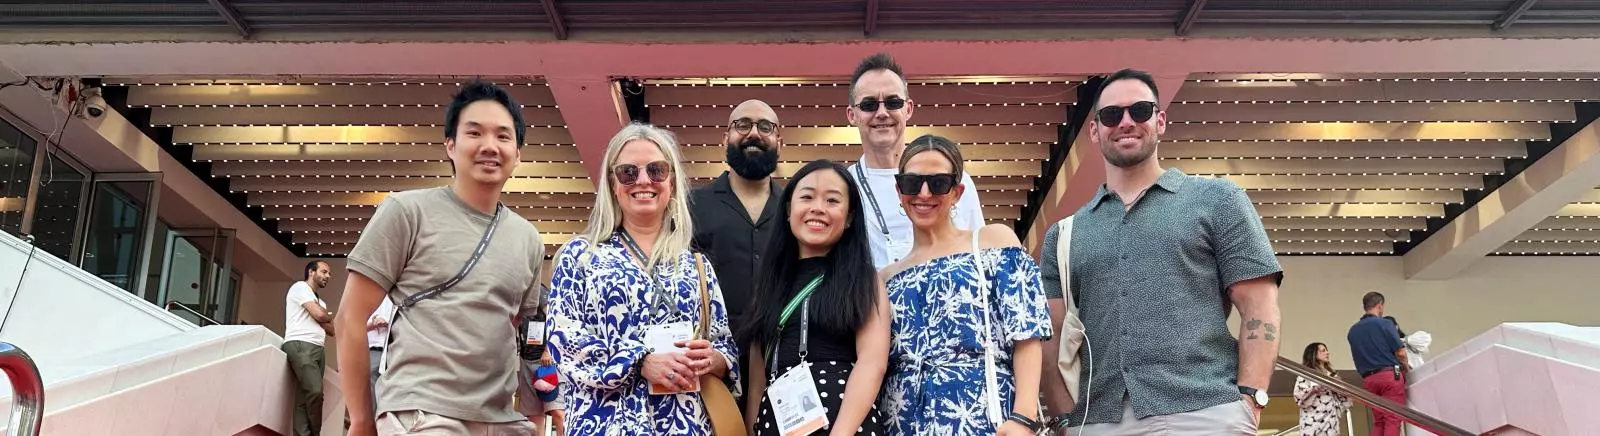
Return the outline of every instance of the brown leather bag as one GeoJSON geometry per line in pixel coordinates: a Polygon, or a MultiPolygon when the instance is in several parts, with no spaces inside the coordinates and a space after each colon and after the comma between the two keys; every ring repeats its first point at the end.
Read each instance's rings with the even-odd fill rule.
{"type": "MultiPolygon", "coordinates": [[[[700,393],[711,424],[712,434],[716,436],[747,436],[746,428],[741,411],[729,388],[722,378],[711,374],[700,376],[700,393]]],[[[699,279],[699,289],[701,301],[700,317],[696,335],[697,339],[710,339],[711,302],[707,286],[707,282],[701,255],[694,256],[699,279]]]]}

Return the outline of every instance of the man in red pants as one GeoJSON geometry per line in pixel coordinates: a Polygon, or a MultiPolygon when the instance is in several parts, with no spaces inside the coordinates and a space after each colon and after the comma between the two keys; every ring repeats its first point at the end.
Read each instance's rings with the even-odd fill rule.
{"type": "MultiPolygon", "coordinates": [[[[1384,296],[1377,292],[1369,292],[1363,298],[1364,316],[1350,328],[1347,337],[1355,364],[1364,381],[1364,388],[1373,393],[1402,405],[1406,404],[1406,385],[1405,374],[1408,370],[1405,345],[1400,339],[1396,325],[1384,318],[1384,296]]],[[[1403,420],[1397,415],[1373,408],[1374,419],[1371,436],[1400,436],[1403,420]]]]}

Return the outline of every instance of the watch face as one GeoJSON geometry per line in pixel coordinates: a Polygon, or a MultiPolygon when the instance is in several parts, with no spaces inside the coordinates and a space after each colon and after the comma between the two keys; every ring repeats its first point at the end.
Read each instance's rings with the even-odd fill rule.
{"type": "Polygon", "coordinates": [[[1263,391],[1257,390],[1254,396],[1255,401],[1257,402],[1259,406],[1264,407],[1268,404],[1269,398],[1267,394],[1263,391]]]}

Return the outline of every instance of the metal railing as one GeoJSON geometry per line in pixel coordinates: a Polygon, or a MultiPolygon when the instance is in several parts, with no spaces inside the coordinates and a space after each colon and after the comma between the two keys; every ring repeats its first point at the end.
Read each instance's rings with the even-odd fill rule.
{"type": "Polygon", "coordinates": [[[35,363],[27,353],[10,343],[0,342],[0,368],[6,373],[13,390],[13,403],[6,434],[17,436],[35,436],[39,434],[43,418],[44,390],[43,383],[35,363]]]}
{"type": "Polygon", "coordinates": [[[221,325],[221,323],[211,318],[204,315],[187,305],[176,300],[171,300],[165,306],[167,311],[172,311],[174,307],[181,309],[184,311],[197,317],[204,322],[209,322],[210,324],[201,323],[200,326],[213,325],[221,325]]]}
{"type": "Polygon", "coordinates": [[[1475,434],[1410,408],[1374,394],[1366,390],[1283,357],[1279,357],[1275,360],[1277,366],[1332,390],[1353,400],[1364,404],[1373,409],[1380,410],[1396,415],[1402,420],[1438,435],[1451,436],[1475,436],[1475,434]]]}

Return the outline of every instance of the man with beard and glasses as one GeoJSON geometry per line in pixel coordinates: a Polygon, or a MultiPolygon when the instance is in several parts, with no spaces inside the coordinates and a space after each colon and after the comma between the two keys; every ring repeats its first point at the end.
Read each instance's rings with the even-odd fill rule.
{"type": "Polygon", "coordinates": [[[729,169],[708,185],[691,190],[689,198],[695,231],[693,247],[707,255],[719,279],[732,327],[743,325],[758,272],[773,226],[786,225],[781,218],[774,220],[773,215],[778,212],[780,189],[771,176],[777,168],[781,141],[778,117],[769,105],[759,100],[748,100],[736,106],[730,115],[724,141],[729,169]]]}
{"type": "MultiPolygon", "coordinates": [[[[858,129],[863,147],[863,156],[848,170],[860,186],[860,195],[867,211],[867,224],[874,266],[881,269],[905,257],[914,244],[911,220],[901,206],[896,181],[901,155],[907,146],[904,137],[907,124],[913,114],[914,105],[901,68],[888,54],[880,53],[862,60],[852,75],[847,120],[858,129]]],[[[965,191],[952,210],[956,227],[973,231],[982,227],[984,223],[978,192],[971,176],[963,172],[960,179],[965,191]]]]}
{"type": "MultiPolygon", "coordinates": [[[[1042,251],[1042,280],[1056,312],[1064,307],[1060,300],[1066,292],[1076,302],[1088,343],[1079,352],[1084,361],[1078,400],[1069,416],[1054,408],[1055,421],[1083,429],[1073,434],[1255,435],[1280,341],[1277,296],[1283,273],[1258,215],[1243,189],[1227,179],[1189,176],[1173,168],[1163,170],[1156,155],[1159,136],[1166,130],[1166,114],[1160,108],[1156,82],[1148,73],[1123,69],[1106,78],[1091,116],[1090,137],[1104,155],[1107,181],[1071,218],[1048,229],[1042,251]],[[1226,325],[1231,306],[1237,306],[1242,321],[1237,340],[1226,325]],[[1068,243],[1068,274],[1062,277],[1057,249],[1060,243],[1068,243]],[[1061,224],[1070,225],[1070,238],[1060,239],[1061,224]]],[[[1059,381],[1044,396],[1059,406],[1063,395],[1059,381]]]]}

